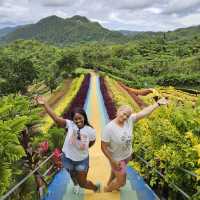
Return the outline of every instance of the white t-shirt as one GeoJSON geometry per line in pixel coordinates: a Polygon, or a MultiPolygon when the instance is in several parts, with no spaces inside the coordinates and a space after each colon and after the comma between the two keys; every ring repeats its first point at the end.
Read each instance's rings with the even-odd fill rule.
{"type": "Polygon", "coordinates": [[[104,142],[108,142],[109,144],[109,149],[108,149],[111,153],[112,158],[117,161],[123,160],[131,156],[132,150],[132,143],[133,133],[132,135],[133,129],[133,125],[136,120],[135,116],[133,115],[131,115],[126,122],[125,122],[123,127],[121,127],[114,122],[113,120],[108,123],[105,127],[103,131],[101,136],[101,140],[104,142]]]}
{"type": "Polygon", "coordinates": [[[82,128],[81,127],[80,132],[81,140],[78,140],[76,135],[78,130],[78,128],[74,122],[70,120],[66,120],[66,128],[68,128],[68,132],[66,137],[64,143],[62,150],[66,157],[71,159],[74,161],[80,161],[88,157],[89,153],[88,151],[89,147],[89,143],[90,141],[94,141],[96,139],[96,135],[95,131],[96,130],[91,127],[86,125],[82,128]],[[84,144],[84,148],[81,148],[82,143],[84,144]]]}

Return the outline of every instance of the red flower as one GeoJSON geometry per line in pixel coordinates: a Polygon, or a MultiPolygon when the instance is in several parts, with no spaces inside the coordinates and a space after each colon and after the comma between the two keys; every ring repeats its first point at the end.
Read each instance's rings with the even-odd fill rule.
{"type": "Polygon", "coordinates": [[[48,141],[45,141],[41,143],[40,142],[39,147],[42,151],[43,152],[47,152],[48,150],[49,144],[48,146],[48,141]]]}
{"type": "Polygon", "coordinates": [[[53,154],[53,158],[56,160],[57,160],[61,158],[61,150],[57,148],[53,151],[54,156],[53,154]]]}

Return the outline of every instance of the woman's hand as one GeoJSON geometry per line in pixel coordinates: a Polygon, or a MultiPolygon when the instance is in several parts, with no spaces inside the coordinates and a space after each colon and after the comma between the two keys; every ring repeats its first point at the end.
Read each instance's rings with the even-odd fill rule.
{"type": "Polygon", "coordinates": [[[116,170],[120,170],[120,162],[114,160],[110,160],[110,161],[112,168],[116,170]]]}
{"type": "Polygon", "coordinates": [[[164,98],[159,99],[157,102],[152,105],[149,106],[145,108],[139,112],[135,114],[132,115],[133,117],[134,122],[136,122],[145,117],[149,115],[157,108],[162,105],[167,105],[169,103],[168,99],[164,97],[164,98]]]}
{"type": "Polygon", "coordinates": [[[37,104],[42,105],[44,105],[46,102],[44,97],[42,96],[37,96],[35,99],[37,103],[37,104]]]}
{"type": "Polygon", "coordinates": [[[35,98],[35,99],[38,105],[42,105],[46,111],[49,116],[53,119],[53,121],[61,127],[66,128],[66,119],[63,118],[56,115],[52,109],[50,107],[43,96],[38,96],[36,97],[35,98]]]}
{"type": "Polygon", "coordinates": [[[167,99],[164,97],[160,99],[157,101],[158,106],[159,105],[167,105],[169,103],[168,99],[167,99]]]}

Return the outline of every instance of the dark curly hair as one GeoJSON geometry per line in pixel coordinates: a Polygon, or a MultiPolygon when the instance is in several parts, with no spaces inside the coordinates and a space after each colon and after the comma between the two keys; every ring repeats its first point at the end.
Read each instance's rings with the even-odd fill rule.
{"type": "Polygon", "coordinates": [[[92,127],[89,122],[87,116],[87,115],[84,109],[79,107],[75,107],[77,108],[74,108],[70,115],[71,120],[73,121],[73,119],[76,113],[77,113],[83,116],[84,118],[84,125],[88,125],[88,126],[92,127]]]}

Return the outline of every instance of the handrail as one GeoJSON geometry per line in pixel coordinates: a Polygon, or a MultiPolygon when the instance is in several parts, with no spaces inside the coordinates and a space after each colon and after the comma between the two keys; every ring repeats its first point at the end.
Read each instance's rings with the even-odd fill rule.
{"type": "MultiPolygon", "coordinates": [[[[165,180],[165,178],[163,174],[156,169],[151,166],[148,161],[147,161],[141,157],[137,155],[135,156],[137,157],[148,166],[154,169],[157,173],[158,174],[165,180]]],[[[169,185],[171,185],[175,187],[182,195],[188,199],[192,198],[179,187],[175,184],[173,183],[169,183],[169,185]]]]}
{"type": "Polygon", "coordinates": [[[17,184],[4,195],[0,198],[0,200],[4,200],[8,197],[19,187],[31,176],[42,166],[55,154],[53,153],[41,163],[37,166],[39,167],[37,167],[26,176],[17,184]]]}
{"type": "Polygon", "coordinates": [[[42,176],[45,177],[53,167],[55,165],[52,164],[43,174],[42,176]]]}
{"type": "Polygon", "coordinates": [[[183,171],[192,176],[197,178],[198,176],[198,175],[188,170],[181,167],[178,168],[183,171]]]}

